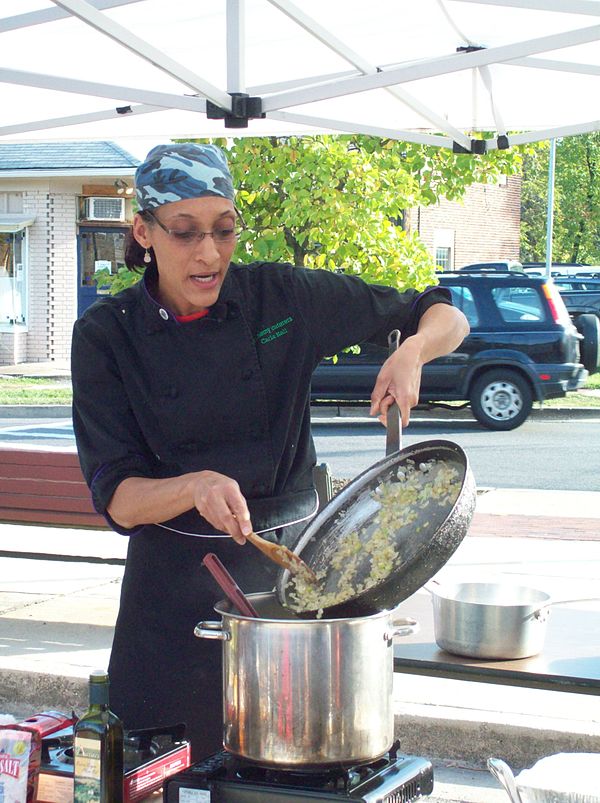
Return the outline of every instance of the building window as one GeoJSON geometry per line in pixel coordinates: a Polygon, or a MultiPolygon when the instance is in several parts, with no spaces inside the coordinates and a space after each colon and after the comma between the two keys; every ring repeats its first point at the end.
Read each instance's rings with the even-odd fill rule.
{"type": "Polygon", "coordinates": [[[452,268],[452,251],[451,247],[436,247],[435,258],[436,269],[443,271],[450,271],[452,268]]]}
{"type": "Polygon", "coordinates": [[[125,230],[94,230],[82,228],[80,233],[81,251],[81,285],[85,287],[96,287],[95,274],[101,270],[107,270],[113,275],[117,273],[120,268],[125,267],[125,230]]]}
{"type": "Polygon", "coordinates": [[[433,252],[437,271],[452,271],[454,264],[454,246],[455,234],[453,229],[439,228],[434,231],[433,252]]]}
{"type": "Polygon", "coordinates": [[[23,193],[19,192],[0,192],[0,214],[18,214],[23,212],[23,193]]]}
{"type": "Polygon", "coordinates": [[[26,325],[27,321],[27,240],[26,229],[15,232],[0,232],[0,327],[19,325],[26,325]]]}

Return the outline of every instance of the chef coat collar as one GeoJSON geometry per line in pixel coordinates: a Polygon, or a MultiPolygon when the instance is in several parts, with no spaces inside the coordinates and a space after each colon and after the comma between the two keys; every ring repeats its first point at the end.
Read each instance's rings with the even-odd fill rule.
{"type": "MultiPolygon", "coordinates": [[[[140,298],[148,333],[164,331],[165,327],[186,325],[178,321],[172,310],[158,302],[154,297],[157,279],[157,272],[155,267],[148,267],[145,272],[143,277],[139,284],[140,298]]],[[[209,314],[203,320],[212,320],[219,323],[229,318],[237,317],[240,304],[237,288],[231,276],[231,271],[226,274],[218,299],[215,304],[209,308],[209,314]]]]}

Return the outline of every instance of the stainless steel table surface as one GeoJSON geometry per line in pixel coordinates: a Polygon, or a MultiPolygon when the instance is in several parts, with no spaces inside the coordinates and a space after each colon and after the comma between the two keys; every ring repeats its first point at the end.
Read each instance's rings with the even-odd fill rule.
{"type": "Polygon", "coordinates": [[[446,678],[596,695],[600,695],[600,609],[592,610],[577,609],[572,606],[552,606],[548,620],[544,648],[537,656],[515,660],[486,660],[457,656],[441,650],[434,641],[433,608],[430,595],[422,590],[408,598],[396,609],[399,615],[413,617],[421,626],[418,633],[397,639],[394,645],[394,672],[446,678]]]}

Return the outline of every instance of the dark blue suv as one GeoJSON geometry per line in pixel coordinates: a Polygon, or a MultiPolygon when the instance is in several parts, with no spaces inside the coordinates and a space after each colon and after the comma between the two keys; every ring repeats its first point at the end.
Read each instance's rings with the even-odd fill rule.
{"type": "MultiPolygon", "coordinates": [[[[436,402],[463,401],[470,404],[475,418],[486,427],[497,430],[511,430],[523,423],[531,411],[533,402],[563,396],[585,384],[588,373],[580,361],[579,343],[582,338],[575,328],[559,293],[552,281],[515,272],[494,272],[477,274],[462,272],[438,274],[439,284],[450,289],[455,306],[464,312],[472,329],[457,351],[424,365],[419,405],[430,405],[436,402]]],[[[313,377],[311,396],[313,403],[368,402],[378,370],[387,356],[387,350],[371,344],[362,344],[360,354],[341,353],[336,363],[326,359],[317,368],[313,377]]]]}

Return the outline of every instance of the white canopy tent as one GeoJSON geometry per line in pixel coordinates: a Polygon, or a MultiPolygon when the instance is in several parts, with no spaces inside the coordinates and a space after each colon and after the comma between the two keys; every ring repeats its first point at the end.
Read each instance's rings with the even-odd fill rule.
{"type": "Polygon", "coordinates": [[[600,0],[301,0],[296,6],[289,0],[4,0],[0,5],[0,142],[70,139],[160,140],[181,137],[260,135],[279,133],[355,132],[476,152],[600,129],[600,0]],[[483,144],[476,132],[487,132],[483,144]]]}

